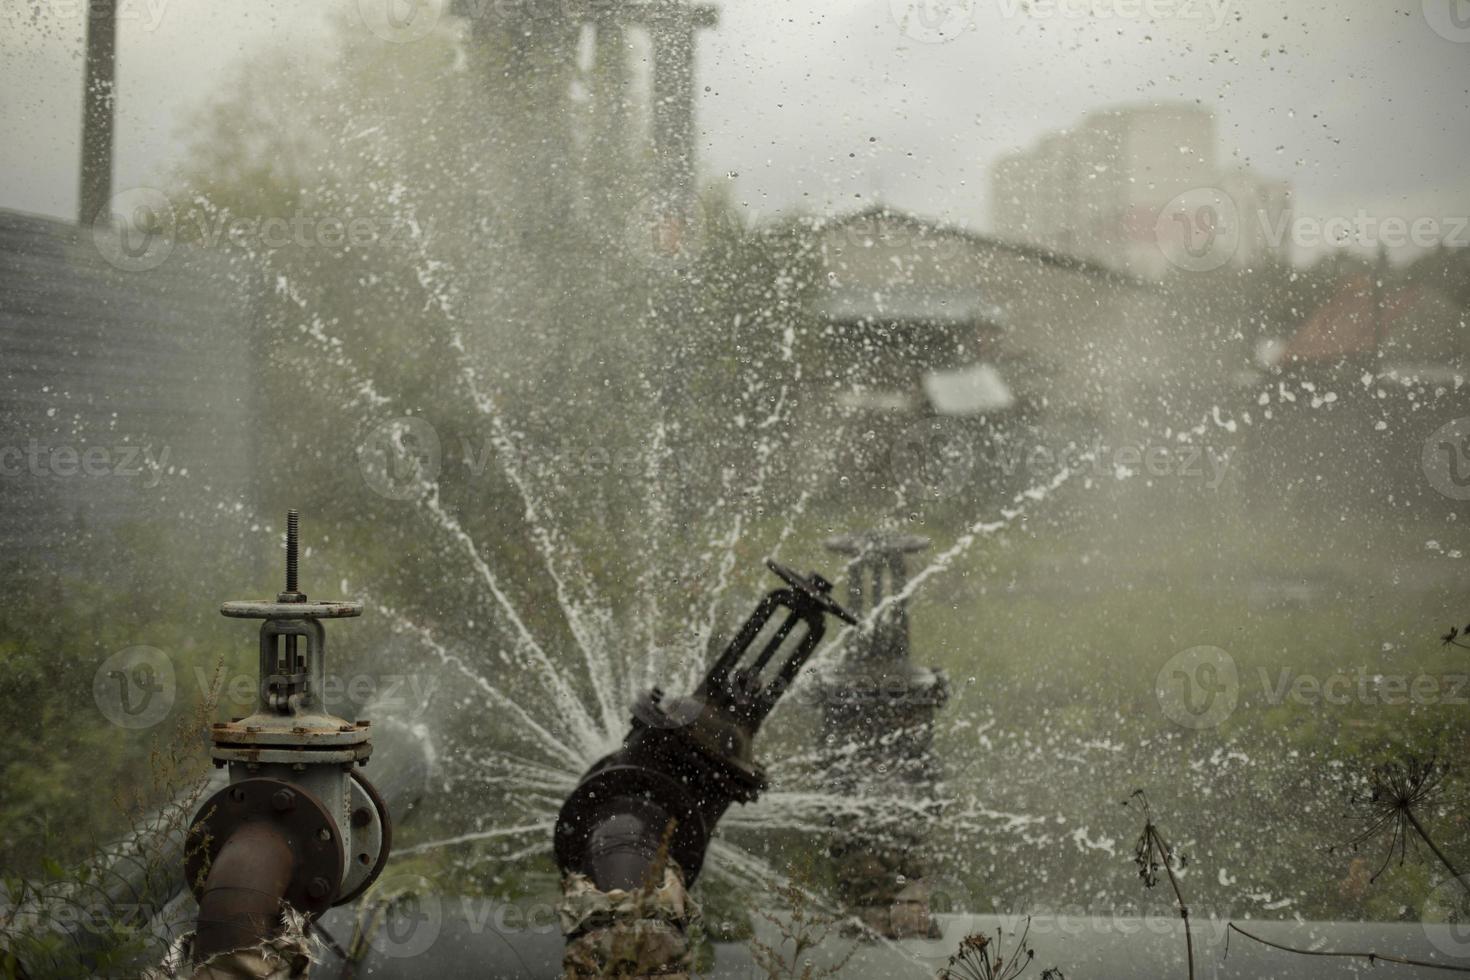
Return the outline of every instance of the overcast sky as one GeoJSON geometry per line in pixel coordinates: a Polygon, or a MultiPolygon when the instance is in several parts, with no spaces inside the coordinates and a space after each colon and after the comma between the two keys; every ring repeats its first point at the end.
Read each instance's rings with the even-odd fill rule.
{"type": "MultiPolygon", "coordinates": [[[[1294,185],[1298,213],[1328,216],[1366,210],[1376,214],[1449,219],[1470,210],[1470,0],[944,0],[741,0],[720,5],[720,25],[701,36],[698,54],[702,170],[708,178],[734,174],[736,198],[761,217],[794,205],[845,210],[879,200],[986,230],[990,167],[996,157],[1105,105],[1184,99],[1214,108],[1220,118],[1218,152],[1294,185]]],[[[321,43],[331,5],[371,6],[381,0],[123,0],[116,187],[159,183],[179,157],[183,120],[226,74],[227,65],[268,45],[309,47],[321,43]]],[[[84,0],[0,0],[0,206],[69,217],[75,206],[84,0]]]]}

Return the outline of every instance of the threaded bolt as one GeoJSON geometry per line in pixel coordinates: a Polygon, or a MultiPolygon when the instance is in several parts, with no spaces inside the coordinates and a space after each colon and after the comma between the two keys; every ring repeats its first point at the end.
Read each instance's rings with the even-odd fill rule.
{"type": "Polygon", "coordinates": [[[287,521],[286,564],[286,583],[285,592],[290,593],[298,593],[299,524],[299,513],[295,508],[288,510],[287,521]]]}

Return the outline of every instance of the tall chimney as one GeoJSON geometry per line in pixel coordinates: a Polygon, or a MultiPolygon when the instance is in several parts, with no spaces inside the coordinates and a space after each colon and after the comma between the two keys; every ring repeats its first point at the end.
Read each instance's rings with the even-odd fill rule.
{"type": "Polygon", "coordinates": [[[116,0],[89,0],[88,9],[84,76],[82,145],[81,149],[78,224],[86,225],[98,220],[110,221],[110,214],[103,213],[112,195],[112,178],[116,80],[116,0]]]}

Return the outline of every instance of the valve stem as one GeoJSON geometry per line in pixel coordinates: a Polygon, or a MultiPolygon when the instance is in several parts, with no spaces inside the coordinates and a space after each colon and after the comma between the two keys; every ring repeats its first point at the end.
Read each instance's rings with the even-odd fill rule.
{"type": "Polygon", "coordinates": [[[290,508],[287,515],[286,556],[286,580],[285,589],[278,597],[279,602],[305,602],[308,598],[298,590],[299,555],[299,512],[294,508],[290,508]]]}
{"type": "Polygon", "coordinates": [[[286,591],[294,594],[298,591],[299,516],[298,511],[294,508],[288,510],[287,521],[286,566],[286,591]]]}

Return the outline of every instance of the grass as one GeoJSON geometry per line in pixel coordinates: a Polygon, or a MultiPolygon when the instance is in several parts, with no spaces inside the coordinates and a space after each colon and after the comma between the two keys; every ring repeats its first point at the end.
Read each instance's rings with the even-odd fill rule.
{"type": "MultiPolygon", "coordinates": [[[[1028,521],[978,543],[911,603],[915,659],[947,670],[956,693],[940,719],[937,749],[950,775],[949,792],[1000,813],[1031,818],[1024,830],[994,818],[935,824],[933,845],[939,864],[966,869],[970,893],[1008,912],[1053,909],[1100,913],[1137,906],[1124,865],[1128,829],[1116,802],[1140,785],[1180,816],[1176,846],[1197,859],[1185,872],[1202,914],[1394,919],[1420,914],[1434,878],[1414,871],[1363,889],[1351,855],[1325,850],[1345,837],[1346,778],[1352,770],[1404,748],[1463,755],[1470,658],[1438,640],[1445,627],[1468,617],[1452,551],[1466,536],[1453,521],[1396,522],[1378,515],[1249,508],[1236,496],[1134,483],[1122,497],[1109,487],[1069,490],[1028,521]],[[1157,690],[1174,656],[1200,645],[1222,649],[1236,667],[1235,708],[1217,724],[1185,728],[1164,715],[1157,690]],[[1416,678],[1429,697],[1402,704],[1416,678]],[[1377,676],[1403,679],[1405,690],[1377,687],[1377,676]]],[[[958,515],[934,508],[904,526],[935,539],[934,554],[955,538],[958,515]]],[[[815,532],[795,537],[784,554],[824,559],[815,532]]],[[[880,520],[877,510],[828,518],[838,531],[880,520]]],[[[1470,827],[1451,818],[1444,827],[1461,853],[1470,853],[1470,827]]]]}
{"type": "MultiPolygon", "coordinates": [[[[1368,887],[1352,855],[1325,851],[1345,837],[1343,782],[1351,770],[1402,748],[1464,750],[1464,704],[1382,704],[1360,696],[1356,678],[1387,674],[1415,677],[1470,673],[1470,653],[1439,644],[1444,628],[1470,619],[1456,582],[1464,530],[1452,521],[1249,506],[1227,487],[1217,492],[1134,483],[1069,488],[999,534],[982,538],[911,603],[915,659],[947,670],[955,692],[940,721],[937,747],[955,803],[931,828],[935,864],[959,873],[980,910],[1109,912],[1139,907],[1126,862],[1131,823],[1116,803],[1139,786],[1171,814],[1171,844],[1192,860],[1182,871],[1198,914],[1394,918],[1419,915],[1436,879],[1415,864],[1368,887]],[[1238,678],[1237,708],[1214,727],[1184,728],[1164,716],[1156,691],[1161,671],[1177,653],[1198,646],[1219,647],[1234,661],[1238,678]],[[1297,677],[1351,679],[1347,704],[1277,693],[1297,677]]],[[[46,854],[76,857],[116,827],[104,817],[72,825],[38,822],[38,814],[65,812],[86,783],[81,769],[135,776],[147,770],[145,744],[86,714],[92,669],[103,655],[144,635],[188,664],[208,665],[224,651],[232,668],[251,663],[252,638],[214,616],[216,599],[249,591],[224,559],[203,596],[197,573],[177,602],[134,601],[176,592],[174,579],[98,585],[86,617],[63,618],[54,642],[75,651],[38,716],[52,726],[41,731],[12,713],[32,748],[5,760],[10,791],[0,809],[8,866],[22,872],[46,854]]],[[[838,577],[839,561],[820,546],[824,535],[875,525],[892,510],[855,497],[828,501],[800,522],[778,557],[838,577]]],[[[550,865],[495,869],[458,853],[413,862],[450,887],[481,888],[507,895],[545,888],[550,865]]],[[[785,522],[770,512],[738,544],[739,561],[721,621],[730,625],[748,612],[748,600],[774,583],[759,565],[785,522]]],[[[940,502],[904,512],[904,527],[935,539],[931,556],[951,543],[966,520],[993,516],[996,503],[940,502]]],[[[812,744],[811,718],[779,710],[762,734],[757,756],[769,759],[812,744]]],[[[5,668],[11,678],[48,678],[36,630],[8,629],[5,668]]],[[[333,646],[344,659],[373,658],[371,625],[354,624],[333,646]]],[[[1437,830],[1446,849],[1470,855],[1470,826],[1447,819],[1437,830]]],[[[457,827],[433,819],[406,827],[405,843],[457,827]]],[[[362,567],[372,562],[341,536],[333,543],[362,567]]],[[[773,859],[784,849],[782,838],[765,842],[773,859]]]]}

